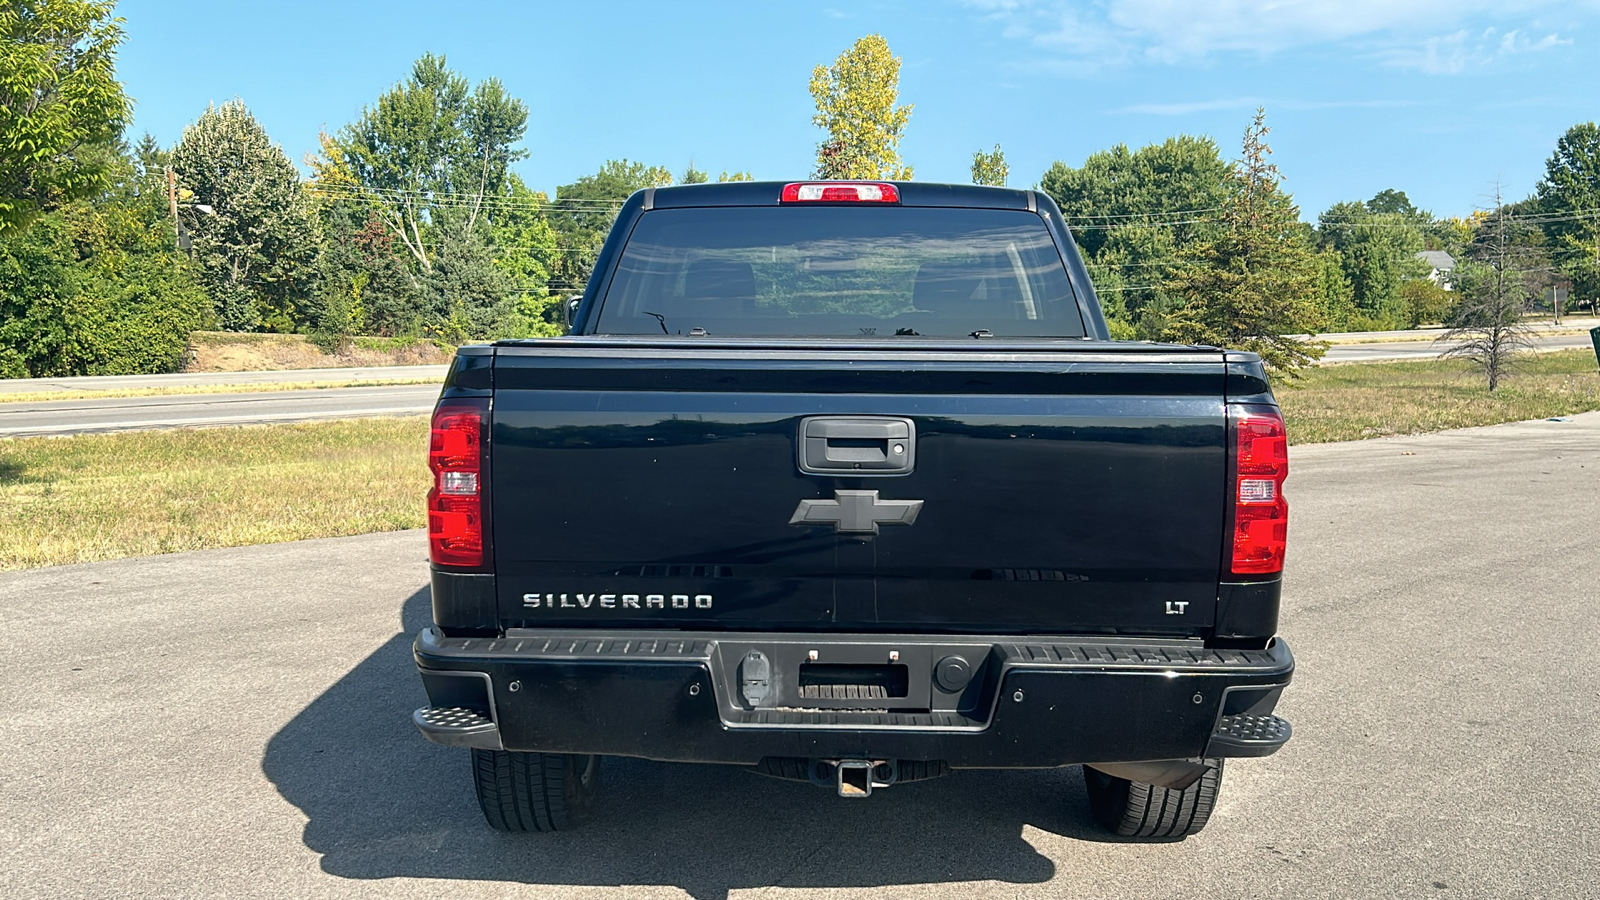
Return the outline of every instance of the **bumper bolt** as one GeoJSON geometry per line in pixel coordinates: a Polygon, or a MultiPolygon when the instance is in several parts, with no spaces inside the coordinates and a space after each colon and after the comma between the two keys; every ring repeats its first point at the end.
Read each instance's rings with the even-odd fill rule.
{"type": "Polygon", "coordinates": [[[1024,692],[1019,689],[1013,695],[1013,700],[1018,703],[1023,702],[1024,698],[1024,692]]]}
{"type": "Polygon", "coordinates": [[[508,686],[508,690],[511,692],[518,692],[521,688],[520,680],[511,682],[508,686]]]}
{"type": "Polygon", "coordinates": [[[697,696],[700,692],[700,686],[697,682],[696,684],[691,684],[688,689],[688,693],[692,696],[697,696]]]}
{"type": "Polygon", "coordinates": [[[1193,697],[1193,703],[1197,705],[1203,703],[1203,695],[1200,693],[1196,693],[1193,697]]]}

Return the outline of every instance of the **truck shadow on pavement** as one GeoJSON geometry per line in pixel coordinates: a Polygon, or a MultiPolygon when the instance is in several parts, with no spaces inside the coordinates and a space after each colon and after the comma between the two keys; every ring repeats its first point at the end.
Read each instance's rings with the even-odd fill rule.
{"type": "Polygon", "coordinates": [[[673,885],[702,900],[725,899],[730,890],[759,887],[849,888],[990,880],[1029,884],[1050,881],[1057,870],[1024,836],[1025,825],[1069,838],[1111,841],[1089,818],[1077,768],[1043,772],[962,772],[939,780],[896,786],[863,801],[843,800],[818,787],[774,780],[732,767],[667,764],[615,758],[605,760],[597,803],[577,830],[554,834],[504,835],[488,829],[473,798],[466,750],[428,745],[411,726],[410,713],[425,702],[410,653],[411,637],[429,621],[429,599],[426,587],[405,601],[401,631],[287,723],[266,746],[262,769],[282,795],[309,818],[302,837],[330,875],[356,879],[414,877],[580,886],[673,885]]]}

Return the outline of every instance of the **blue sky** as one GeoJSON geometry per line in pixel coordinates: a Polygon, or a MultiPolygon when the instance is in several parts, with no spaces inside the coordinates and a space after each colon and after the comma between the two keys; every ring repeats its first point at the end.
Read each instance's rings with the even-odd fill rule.
{"type": "Polygon", "coordinates": [[[973,150],[1003,145],[1015,187],[1033,185],[1055,159],[1077,167],[1091,153],[1122,142],[1136,147],[1180,133],[1211,135],[1231,159],[1255,105],[1266,106],[1275,158],[1308,220],[1332,203],[1395,188],[1440,215],[1463,215],[1484,204],[1498,178],[1510,200],[1531,192],[1558,137],[1571,125],[1600,117],[1600,0],[939,0],[818,4],[765,0],[695,3],[282,0],[246,3],[192,0],[125,0],[117,7],[129,30],[118,68],[137,104],[133,128],[171,144],[209,102],[242,98],[296,162],[316,147],[317,133],[352,121],[426,51],[441,53],[471,80],[497,76],[531,107],[527,158],[518,168],[531,186],[551,192],[610,158],[631,158],[673,169],[748,170],[761,179],[790,179],[808,174],[820,133],[810,123],[809,73],[866,33],[882,33],[902,60],[901,102],[916,105],[901,150],[919,180],[966,181],[973,150]]]}

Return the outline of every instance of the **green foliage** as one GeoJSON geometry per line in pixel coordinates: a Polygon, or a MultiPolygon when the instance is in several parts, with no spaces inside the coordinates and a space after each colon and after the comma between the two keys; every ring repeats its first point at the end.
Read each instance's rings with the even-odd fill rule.
{"type": "Polygon", "coordinates": [[[448,68],[445,57],[426,53],[414,64],[410,77],[389,90],[333,139],[324,141],[324,156],[313,163],[319,183],[346,181],[357,190],[350,193],[378,212],[383,223],[425,272],[433,267],[433,251],[451,231],[453,239],[473,230],[481,218],[490,215],[509,188],[511,163],[526,157],[526,150],[513,149],[527,131],[527,104],[509,95],[500,80],[491,78],[469,87],[467,79],[448,68]],[[327,173],[339,173],[342,177],[329,180],[327,173]]]}
{"type": "Polygon", "coordinates": [[[180,189],[192,195],[192,203],[184,204],[179,215],[192,240],[193,254],[211,295],[219,325],[228,331],[291,330],[310,322],[302,301],[310,291],[320,232],[295,167],[240,100],[209,108],[188,128],[172,154],[172,165],[180,189]]]}
{"type": "Polygon", "coordinates": [[[1183,251],[1184,265],[1172,275],[1169,291],[1184,304],[1172,312],[1164,326],[1165,339],[1242,349],[1257,352],[1272,371],[1291,376],[1322,355],[1325,346],[1297,339],[1292,335],[1318,331],[1318,264],[1291,199],[1280,190],[1278,169],[1267,160],[1272,150],[1265,142],[1264,112],[1259,109],[1243,140],[1243,158],[1230,178],[1217,236],[1183,251]]]}
{"type": "Polygon", "coordinates": [[[1159,338],[1166,314],[1179,303],[1164,293],[1164,286],[1180,265],[1183,251],[1217,235],[1216,217],[1228,192],[1231,170],[1211,139],[1184,135],[1131,152],[1124,144],[1089,156],[1080,169],[1056,161],[1042,177],[1041,187],[1056,200],[1073,231],[1110,320],[1136,326],[1140,337],[1159,338]]]}
{"type": "Polygon", "coordinates": [[[434,260],[421,285],[421,293],[431,316],[431,329],[435,337],[457,344],[470,340],[501,336],[515,309],[512,299],[510,278],[494,264],[492,252],[482,239],[472,234],[462,236],[447,234],[434,252],[434,260]]]}
{"type": "Polygon", "coordinates": [[[1320,319],[1325,328],[1335,330],[1346,327],[1358,314],[1355,307],[1353,289],[1343,270],[1343,259],[1337,251],[1326,249],[1315,254],[1316,272],[1315,290],[1320,319]]]}
{"type": "Polygon", "coordinates": [[[551,267],[551,287],[559,294],[569,295],[583,291],[592,272],[594,261],[622,203],[637,190],[670,185],[673,179],[670,172],[663,167],[623,159],[606,161],[598,172],[557,188],[557,199],[549,211],[549,218],[559,245],[568,252],[556,254],[551,267]]]}
{"type": "Polygon", "coordinates": [[[1536,188],[1536,211],[1544,218],[1543,231],[1550,244],[1551,252],[1562,273],[1571,280],[1574,298],[1600,302],[1600,220],[1593,213],[1600,208],[1600,126],[1590,122],[1573,126],[1563,135],[1546,164],[1546,174],[1536,188]]]}
{"type": "Polygon", "coordinates": [[[1009,173],[1009,168],[1000,145],[996,144],[991,152],[986,153],[981,150],[975,152],[971,166],[971,176],[974,184],[1002,187],[1006,185],[1009,173]]]}
{"type": "Polygon", "coordinates": [[[909,105],[897,106],[900,59],[893,57],[886,40],[880,35],[874,34],[860,38],[829,67],[816,66],[808,86],[817,108],[812,123],[828,132],[828,139],[818,145],[816,177],[830,179],[880,179],[911,180],[914,171],[902,162],[898,148],[913,108],[909,105]]]}
{"type": "Polygon", "coordinates": [[[696,169],[691,161],[686,170],[679,180],[680,184],[700,184],[709,182],[709,176],[706,172],[696,169]]]}
{"type": "Polygon", "coordinates": [[[1319,216],[1317,245],[1337,254],[1344,274],[1352,289],[1353,307],[1343,318],[1329,320],[1332,328],[1348,328],[1358,319],[1381,330],[1403,327],[1409,318],[1407,302],[1402,293],[1403,284],[1427,275],[1427,267],[1415,255],[1427,246],[1427,234],[1433,230],[1432,216],[1416,209],[1402,191],[1385,190],[1366,203],[1350,202],[1337,203],[1319,216]]]}
{"type": "MultiPolygon", "coordinates": [[[[41,216],[28,231],[0,239],[0,377],[134,374],[173,371],[181,366],[189,332],[203,326],[210,317],[210,301],[191,268],[170,248],[171,237],[134,192],[132,182],[124,182],[117,192],[92,205],[83,201],[41,216]]],[[[133,168],[123,165],[123,174],[131,176],[133,168]]]]}
{"type": "Polygon", "coordinates": [[[1412,328],[1427,324],[1439,324],[1445,322],[1452,313],[1456,298],[1451,292],[1426,279],[1415,279],[1406,282],[1401,286],[1400,293],[1404,307],[1407,327],[1412,328]]]}
{"type": "Polygon", "coordinates": [[[392,236],[371,210],[344,206],[323,210],[324,240],[312,307],[315,334],[327,335],[319,341],[336,345],[346,336],[357,334],[400,336],[420,334],[426,314],[415,278],[394,244],[392,236]]]}
{"type": "Polygon", "coordinates": [[[511,175],[508,184],[511,201],[490,221],[489,238],[494,251],[494,265],[507,276],[508,288],[513,297],[514,318],[500,324],[501,331],[509,330],[517,337],[553,336],[565,332],[566,324],[563,314],[564,294],[549,295],[548,286],[562,256],[559,236],[543,211],[549,202],[543,193],[529,190],[517,176],[511,175]]]}
{"type": "Polygon", "coordinates": [[[731,173],[724,169],[719,175],[717,180],[722,183],[731,182],[747,182],[755,180],[753,176],[749,171],[737,171],[731,173]]]}
{"type": "Polygon", "coordinates": [[[115,4],[109,0],[9,0],[0,7],[0,159],[0,236],[25,228],[43,212],[70,201],[93,196],[108,185],[108,156],[86,150],[116,142],[131,106],[114,74],[115,52],[124,37],[121,19],[111,17],[115,4]]]}
{"type": "Polygon", "coordinates": [[[526,133],[528,109],[495,78],[473,85],[446,65],[445,57],[426,54],[414,64],[409,78],[386,92],[354,122],[334,136],[322,135],[322,153],[310,159],[319,211],[329,235],[321,275],[319,328],[334,342],[347,326],[365,318],[365,329],[385,335],[426,334],[452,343],[520,332],[546,334],[560,329],[550,321],[549,310],[560,311],[545,293],[560,261],[559,236],[547,215],[548,199],[529,189],[509,167],[528,153],[515,147],[526,133]]]}

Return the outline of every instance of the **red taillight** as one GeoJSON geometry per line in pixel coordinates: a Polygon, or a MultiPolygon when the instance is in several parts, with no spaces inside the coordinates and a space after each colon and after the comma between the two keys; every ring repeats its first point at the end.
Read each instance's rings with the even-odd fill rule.
{"type": "Polygon", "coordinates": [[[893,184],[874,182],[807,182],[787,184],[782,191],[781,202],[787,203],[804,202],[858,202],[899,203],[898,189],[893,184]]]}
{"type": "Polygon", "coordinates": [[[433,564],[479,568],[487,562],[482,498],[487,402],[472,400],[443,402],[433,413],[428,462],[435,480],[428,496],[428,521],[430,556],[433,564]]]}
{"type": "Polygon", "coordinates": [[[1234,454],[1231,483],[1233,497],[1231,569],[1234,575],[1276,574],[1282,572],[1286,550],[1288,507],[1282,491],[1288,472],[1287,437],[1281,413],[1273,406],[1229,406],[1234,454]]]}

